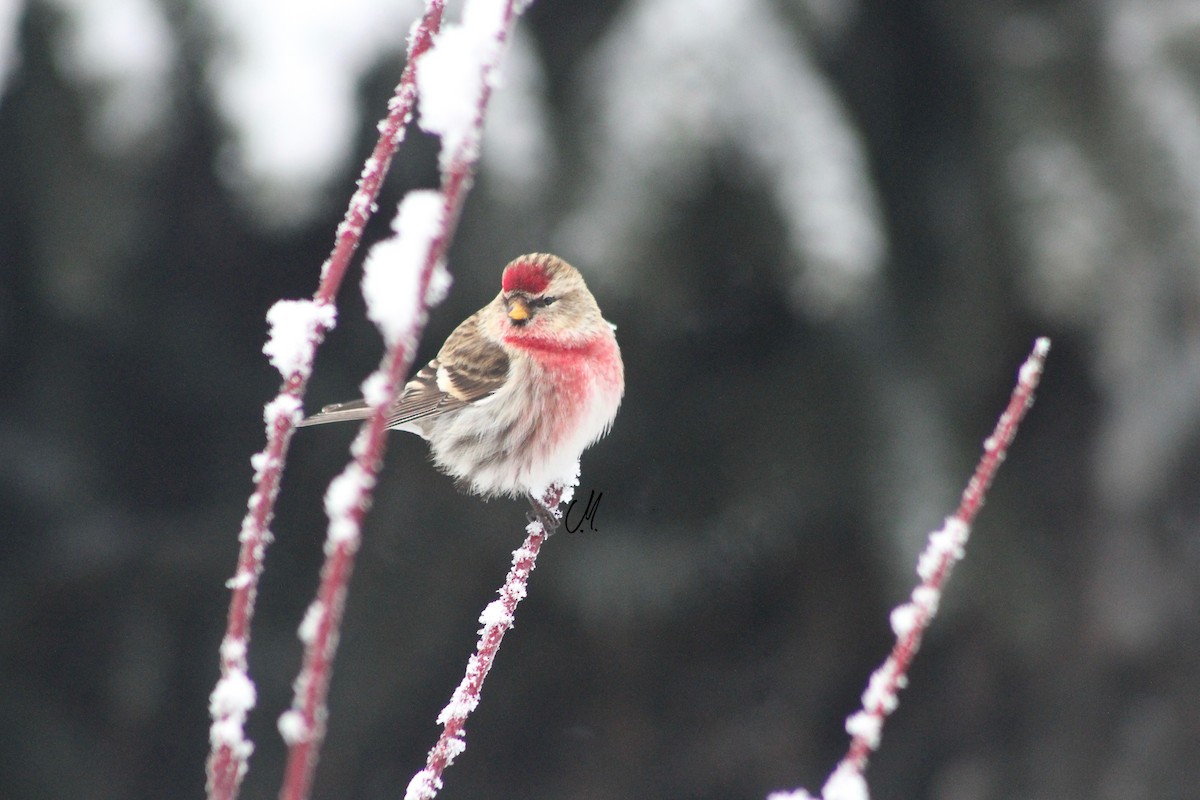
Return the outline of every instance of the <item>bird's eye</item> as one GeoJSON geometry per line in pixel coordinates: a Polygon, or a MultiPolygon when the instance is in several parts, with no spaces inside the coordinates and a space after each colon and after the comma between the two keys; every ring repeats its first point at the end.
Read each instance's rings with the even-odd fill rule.
{"type": "Polygon", "coordinates": [[[553,304],[557,299],[556,297],[552,296],[546,296],[541,299],[541,304],[543,307],[547,307],[553,304]]]}

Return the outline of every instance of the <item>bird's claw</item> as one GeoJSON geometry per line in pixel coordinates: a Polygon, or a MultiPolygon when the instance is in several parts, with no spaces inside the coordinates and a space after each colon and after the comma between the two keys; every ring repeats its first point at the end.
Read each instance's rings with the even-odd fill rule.
{"type": "Polygon", "coordinates": [[[528,523],[539,522],[547,539],[558,529],[560,523],[550,510],[541,505],[531,498],[530,499],[532,508],[526,515],[528,523]]]}

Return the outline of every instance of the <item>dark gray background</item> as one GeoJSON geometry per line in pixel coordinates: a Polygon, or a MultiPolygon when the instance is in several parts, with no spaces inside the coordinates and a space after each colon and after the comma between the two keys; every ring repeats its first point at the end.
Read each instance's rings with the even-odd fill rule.
{"type": "MultiPolygon", "coordinates": [[[[818,787],[847,746],[842,722],[890,645],[887,611],[906,597],[921,539],[950,512],[1036,335],[1055,341],[1040,396],[994,489],[868,776],[876,799],[1195,797],[1200,783],[1200,426],[1200,79],[1196,2],[990,2],[730,3],[748,17],[731,25],[708,2],[639,39],[649,2],[537,0],[522,23],[526,52],[542,60],[540,168],[486,161],[450,257],[454,291],[432,315],[420,357],[496,292],[500,266],[520,252],[553,249],[579,266],[619,331],[629,387],[613,433],[584,456],[581,493],[603,492],[593,530],[549,541],[442,798],[762,798],[773,788],[818,787]],[[793,114],[801,77],[841,129],[793,114]],[[826,232],[850,249],[824,263],[815,242],[826,232]],[[791,207],[782,201],[795,179],[815,181],[791,207]],[[802,236],[796,219],[828,219],[802,236]],[[776,107],[782,124],[753,117],[776,107]]],[[[252,454],[263,446],[261,410],[279,381],[260,352],[271,302],[310,294],[388,95],[400,74],[405,28],[360,82],[356,143],[307,210],[275,219],[240,185],[207,77],[221,38],[194,6],[161,0],[175,47],[163,124],[117,147],[96,143],[98,88],[63,68],[70,4],[29,2],[0,111],[0,789],[7,799],[201,797],[208,713],[252,454]]],[[[428,464],[420,441],[394,433],[350,594],[315,798],[398,798],[436,737],[434,718],[460,677],[478,623],[522,535],[523,504],[463,497],[428,464]]],[[[321,493],[346,460],[353,427],[304,430],[294,440],[261,591],[250,660],[260,699],[248,730],[258,746],[243,797],[275,796],[284,749],[274,729],[300,660],[294,631],[315,587],[323,533],[321,493]]],[[[379,338],[363,316],[355,266],[340,298],[341,323],[320,353],[309,406],[347,398],[380,357],[379,338]]],[[[369,239],[377,239],[403,190],[435,181],[432,142],[414,133],[397,163],[369,239]]]]}

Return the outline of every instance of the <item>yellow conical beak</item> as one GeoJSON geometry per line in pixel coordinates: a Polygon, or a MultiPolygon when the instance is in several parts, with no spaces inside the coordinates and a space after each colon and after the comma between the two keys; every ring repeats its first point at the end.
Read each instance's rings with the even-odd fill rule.
{"type": "Polygon", "coordinates": [[[527,303],[523,297],[513,297],[509,302],[508,317],[515,322],[523,322],[529,319],[530,315],[530,311],[527,303]]]}

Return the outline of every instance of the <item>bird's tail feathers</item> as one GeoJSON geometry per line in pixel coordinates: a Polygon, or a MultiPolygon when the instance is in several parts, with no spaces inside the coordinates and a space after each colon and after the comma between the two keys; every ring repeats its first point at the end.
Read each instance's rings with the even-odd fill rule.
{"type": "Polygon", "coordinates": [[[301,427],[343,421],[352,421],[366,419],[371,413],[371,409],[364,400],[358,400],[336,403],[324,406],[320,411],[302,420],[297,426],[301,427]]]}

